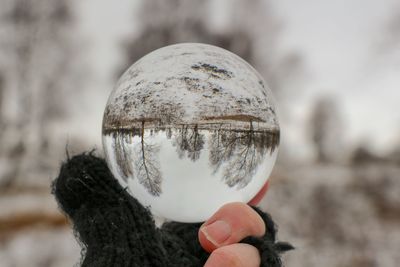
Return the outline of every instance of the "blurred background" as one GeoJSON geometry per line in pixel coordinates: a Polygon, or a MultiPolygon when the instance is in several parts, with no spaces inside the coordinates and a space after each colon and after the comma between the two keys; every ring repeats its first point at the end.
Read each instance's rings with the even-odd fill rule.
{"type": "Polygon", "coordinates": [[[104,108],[111,89],[124,70],[140,57],[157,48],[179,42],[203,42],[226,48],[247,60],[264,76],[278,101],[282,135],[279,158],[271,178],[271,188],[260,205],[271,214],[279,226],[279,238],[293,243],[298,249],[284,256],[285,266],[324,266],[341,267],[398,266],[400,261],[400,48],[400,3],[396,0],[289,1],[255,0],[167,0],[118,1],[104,0],[0,0],[0,267],[37,266],[72,266],[79,263],[80,250],[67,221],[58,210],[50,189],[52,179],[57,176],[59,166],[66,157],[66,149],[71,155],[96,148],[101,156],[101,122],[104,108]]]}

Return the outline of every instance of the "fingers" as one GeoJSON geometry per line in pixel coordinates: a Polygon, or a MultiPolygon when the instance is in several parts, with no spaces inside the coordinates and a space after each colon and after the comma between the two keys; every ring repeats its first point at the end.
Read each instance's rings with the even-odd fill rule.
{"type": "Polygon", "coordinates": [[[236,202],[227,204],[222,207],[207,221],[201,226],[198,235],[201,246],[208,252],[211,252],[218,248],[228,245],[236,243],[248,236],[263,236],[265,232],[265,224],[261,217],[249,206],[243,203],[236,202]]]}
{"type": "Polygon", "coordinates": [[[240,244],[234,244],[222,247],[217,249],[212,252],[206,263],[203,267],[256,267],[260,266],[260,256],[258,250],[254,247],[248,244],[244,244],[238,243],[240,244]]]}

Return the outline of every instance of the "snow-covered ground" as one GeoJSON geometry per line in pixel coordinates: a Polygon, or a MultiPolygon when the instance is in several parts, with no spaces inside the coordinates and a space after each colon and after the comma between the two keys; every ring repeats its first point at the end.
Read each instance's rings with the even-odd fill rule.
{"type": "Polygon", "coordinates": [[[0,196],[0,267],[24,267],[28,266],[35,267],[70,267],[79,262],[80,258],[80,248],[65,218],[58,210],[55,200],[48,190],[22,190],[24,191],[2,192],[0,196]]]}
{"type": "Polygon", "coordinates": [[[299,167],[291,170],[276,170],[275,177],[271,178],[271,187],[262,203],[263,208],[271,213],[279,226],[279,239],[291,241],[297,249],[284,257],[286,266],[327,266],[332,267],[347,266],[351,267],[364,266],[373,266],[396,267],[400,261],[398,250],[400,246],[400,196],[399,192],[400,184],[400,167],[386,165],[367,165],[358,167],[318,166],[299,167]]]}
{"type": "MultiPolygon", "coordinates": [[[[400,179],[400,166],[382,164],[354,166],[320,165],[297,166],[289,169],[281,166],[276,167],[271,178],[271,186],[261,206],[272,215],[279,227],[278,239],[291,242],[297,249],[284,256],[285,266],[367,267],[371,266],[396,267],[400,261],[398,250],[400,246],[400,179]]],[[[62,218],[50,193],[33,193],[21,192],[16,195],[2,194],[0,198],[0,267],[30,266],[35,267],[51,266],[57,267],[70,266],[79,263],[80,255],[79,247],[69,226],[51,218],[62,218]],[[30,224],[26,223],[19,227],[5,227],[4,222],[11,218],[18,218],[17,214],[24,215],[35,213],[41,215],[30,224]]]]}

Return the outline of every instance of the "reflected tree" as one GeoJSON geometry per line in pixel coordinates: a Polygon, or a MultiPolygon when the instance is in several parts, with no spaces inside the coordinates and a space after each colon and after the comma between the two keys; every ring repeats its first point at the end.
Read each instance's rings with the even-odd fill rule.
{"type": "Polygon", "coordinates": [[[163,177],[160,168],[160,163],[158,157],[160,150],[160,145],[146,141],[147,136],[153,137],[156,135],[164,135],[173,144],[180,159],[187,158],[194,162],[199,160],[201,152],[205,147],[206,137],[201,131],[203,130],[211,132],[208,138],[209,162],[214,174],[222,168],[222,180],[230,187],[244,188],[251,181],[258,167],[269,153],[270,156],[275,151],[279,144],[279,131],[257,130],[253,129],[253,122],[250,122],[249,128],[245,130],[239,129],[228,129],[222,126],[217,129],[213,126],[180,124],[179,128],[164,127],[154,128],[153,120],[148,124],[142,120],[140,128],[121,129],[103,132],[106,134],[113,134],[115,155],[116,160],[124,179],[137,177],[138,181],[146,188],[148,192],[154,196],[158,196],[162,193],[161,186],[163,177]],[[131,154],[129,145],[133,144],[134,149],[134,153],[131,154]]]}
{"type": "Polygon", "coordinates": [[[169,141],[172,137],[172,129],[171,128],[167,128],[166,131],[166,136],[168,140],[169,138],[169,141]]]}
{"type": "Polygon", "coordinates": [[[123,179],[126,181],[130,178],[132,179],[137,178],[140,184],[142,184],[151,195],[158,196],[162,193],[161,187],[162,179],[162,175],[160,169],[160,164],[158,160],[159,145],[149,143],[145,141],[147,134],[153,136],[162,130],[158,129],[145,129],[145,121],[141,121],[141,128],[117,129],[103,129],[103,135],[112,135],[113,141],[112,148],[114,153],[118,171],[123,179]]]}
{"type": "Polygon", "coordinates": [[[243,188],[250,182],[256,171],[258,166],[263,160],[268,152],[269,150],[270,156],[279,144],[279,132],[258,131],[254,131],[252,123],[250,121],[250,130],[233,130],[218,129],[213,132],[209,141],[210,153],[210,165],[214,167],[214,174],[224,165],[223,174],[223,178],[227,185],[231,187],[237,186],[239,188],[243,188]]]}
{"type": "Polygon", "coordinates": [[[194,162],[199,159],[201,151],[204,147],[205,141],[204,135],[199,132],[198,125],[182,125],[180,129],[179,128],[173,140],[173,144],[176,148],[178,154],[181,159],[186,156],[194,162]]]}
{"type": "Polygon", "coordinates": [[[214,168],[214,173],[216,173],[219,169],[222,164],[231,158],[236,146],[236,135],[232,132],[225,130],[218,129],[214,131],[211,135],[209,142],[210,152],[210,158],[209,156],[210,163],[214,168]]]}
{"type": "Polygon", "coordinates": [[[254,132],[248,131],[250,132],[238,135],[238,143],[235,150],[233,150],[232,155],[225,168],[224,169],[223,178],[227,184],[231,187],[237,186],[239,188],[243,188],[250,182],[256,171],[258,166],[265,157],[265,153],[258,153],[256,146],[256,140],[254,132]]]}
{"type": "Polygon", "coordinates": [[[140,144],[136,150],[137,157],[133,164],[135,164],[136,176],[141,184],[146,188],[148,192],[154,196],[158,196],[162,193],[161,186],[162,181],[162,177],[159,164],[157,155],[159,152],[159,146],[152,144],[147,143],[145,140],[145,123],[143,120],[142,127],[140,133],[140,144]]]}
{"type": "Polygon", "coordinates": [[[113,141],[113,149],[118,170],[120,171],[120,174],[126,183],[128,178],[134,176],[133,169],[133,164],[132,166],[133,158],[131,152],[128,145],[132,143],[132,135],[126,134],[122,132],[117,131],[112,133],[113,141]]]}

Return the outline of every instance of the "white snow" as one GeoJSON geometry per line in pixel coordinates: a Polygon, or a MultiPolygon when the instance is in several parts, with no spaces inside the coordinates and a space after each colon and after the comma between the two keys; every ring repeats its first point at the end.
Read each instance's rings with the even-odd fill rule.
{"type": "Polygon", "coordinates": [[[160,118],[160,113],[169,113],[176,117],[176,122],[183,123],[195,123],[205,117],[213,117],[239,115],[245,115],[255,117],[265,122],[264,127],[271,129],[278,129],[278,122],[275,112],[274,100],[269,89],[258,72],[242,59],[228,51],[211,45],[188,43],[184,43],[165,47],[152,52],[142,58],[130,67],[119,80],[108,101],[105,119],[103,126],[110,127],[123,121],[131,121],[146,118],[160,118]]]}

